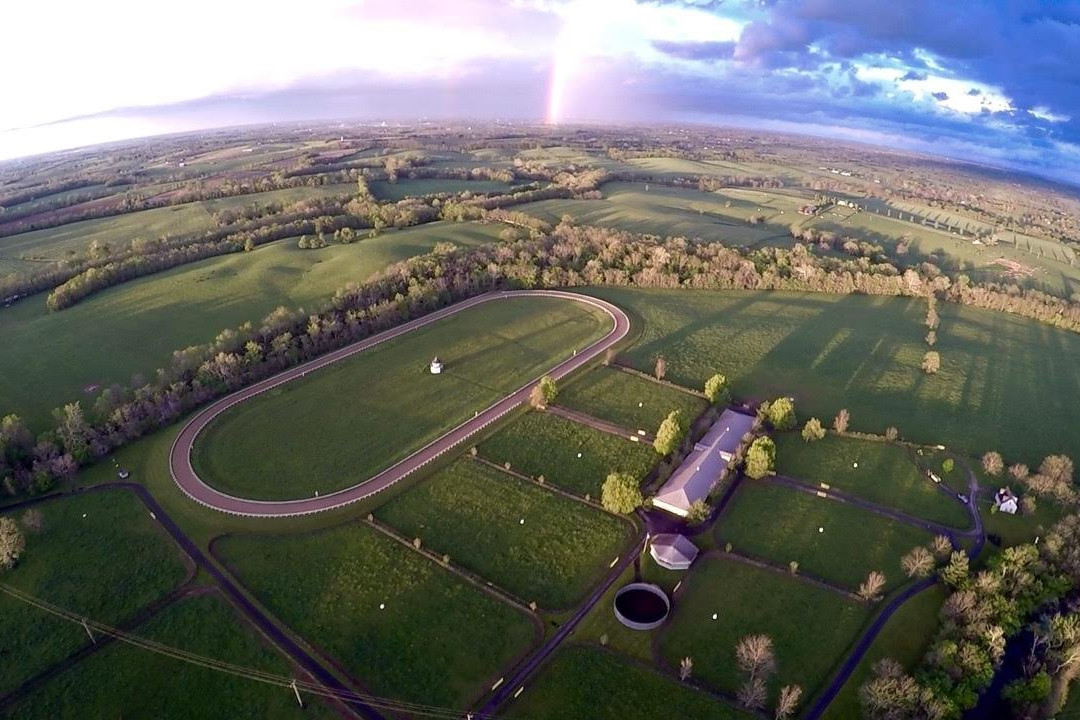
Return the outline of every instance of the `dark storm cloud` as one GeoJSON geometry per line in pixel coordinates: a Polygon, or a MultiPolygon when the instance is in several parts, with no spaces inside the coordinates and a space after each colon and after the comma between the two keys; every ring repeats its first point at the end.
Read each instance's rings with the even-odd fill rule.
{"type": "MultiPolygon", "coordinates": [[[[910,61],[917,50],[929,52],[939,59],[945,73],[998,87],[1021,108],[1045,107],[1061,115],[1080,116],[1080,3],[1028,0],[1005,3],[953,3],[936,0],[781,0],[770,8],[766,17],[747,26],[737,44],[734,57],[767,68],[804,68],[825,58],[836,59],[875,55],[910,61]]],[[[926,71],[911,69],[904,79],[922,79],[926,71]]]]}

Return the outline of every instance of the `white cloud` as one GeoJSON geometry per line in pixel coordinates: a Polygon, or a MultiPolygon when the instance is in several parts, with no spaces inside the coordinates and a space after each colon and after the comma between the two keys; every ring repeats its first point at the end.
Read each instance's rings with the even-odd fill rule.
{"type": "Polygon", "coordinates": [[[1045,106],[1037,106],[1028,110],[1029,114],[1039,119],[1055,123],[1067,122],[1071,119],[1069,116],[1053,112],[1052,110],[1045,106]]]}
{"type": "Polygon", "coordinates": [[[861,66],[856,65],[856,75],[860,81],[877,83],[885,88],[895,88],[911,94],[916,100],[923,101],[951,111],[970,115],[982,113],[984,109],[991,112],[1006,112],[1014,109],[1012,101],[1000,89],[981,83],[929,73],[925,77],[905,79],[907,70],[894,67],[861,66]],[[972,89],[980,91],[977,95],[969,93],[972,89]]]}

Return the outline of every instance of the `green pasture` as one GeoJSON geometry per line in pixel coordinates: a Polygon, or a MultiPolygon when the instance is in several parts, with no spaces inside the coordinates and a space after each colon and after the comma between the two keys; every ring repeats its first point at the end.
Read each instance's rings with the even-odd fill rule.
{"type": "Polygon", "coordinates": [[[632,527],[616,517],[477,462],[461,459],[377,510],[376,517],[410,538],[420,537],[424,546],[490,581],[527,602],[535,601],[543,609],[566,609],[578,603],[605,572],[629,541],[632,527]]]}
{"type": "Polygon", "coordinates": [[[514,471],[533,477],[544,476],[545,481],[580,495],[589,495],[594,499],[598,499],[604,481],[610,472],[629,472],[642,479],[656,464],[659,459],[650,444],[633,442],[547,413],[530,412],[505,426],[479,446],[479,455],[500,465],[509,462],[514,471]]]}
{"type": "Polygon", "coordinates": [[[908,261],[918,261],[921,256],[935,256],[943,268],[963,272],[976,281],[1006,281],[1051,292],[1070,294],[1080,289],[1080,265],[1076,265],[1074,252],[1060,243],[1017,233],[1003,233],[1005,240],[995,246],[974,243],[972,237],[959,235],[924,224],[916,217],[916,222],[908,222],[906,213],[903,219],[870,212],[853,213],[845,208],[835,208],[810,223],[819,230],[830,231],[841,237],[872,242],[892,249],[902,240],[907,240],[911,249],[907,257],[908,261]],[[994,262],[999,259],[1015,261],[1028,268],[1031,274],[1023,277],[1010,277],[1002,266],[994,262]]]}
{"type": "MultiPolygon", "coordinates": [[[[97,241],[115,249],[125,246],[135,238],[154,239],[165,235],[182,236],[212,229],[216,225],[213,214],[228,208],[242,208],[256,203],[265,205],[274,202],[288,203],[305,199],[355,193],[355,186],[350,184],[292,188],[170,206],[77,222],[0,238],[0,263],[8,258],[53,261],[66,259],[73,255],[81,255],[92,242],[97,241]]],[[[0,264],[0,274],[5,269],[0,264]]]]}
{"type": "Polygon", "coordinates": [[[659,566],[646,550],[641,555],[637,565],[640,569],[639,575],[634,566],[628,567],[603,595],[575,629],[573,636],[574,642],[605,646],[626,656],[650,664],[654,662],[653,643],[662,630],[640,631],[627,628],[616,617],[612,609],[615,595],[625,585],[640,580],[658,585],[670,596],[677,584],[686,578],[686,571],[673,571],[659,566]]]}
{"type": "MultiPolygon", "coordinates": [[[[108,647],[86,658],[30,694],[7,715],[15,720],[144,717],[184,720],[195,717],[250,718],[329,718],[335,715],[314,696],[306,696],[303,710],[297,705],[292,690],[226,674],[113,641],[108,647]]],[[[287,662],[249,631],[234,611],[214,593],[181,598],[135,629],[135,634],[190,653],[287,678],[296,675],[287,662]]]]}
{"type": "MultiPolygon", "coordinates": [[[[130,621],[145,606],[167,594],[184,580],[187,571],[178,551],[135,496],[123,490],[109,490],[48,501],[35,507],[41,513],[41,531],[25,531],[26,549],[13,571],[3,573],[2,581],[30,595],[112,626],[130,621]]],[[[4,594],[0,594],[0,685],[0,696],[60,661],[89,641],[83,628],[4,594]]],[[[25,511],[5,513],[20,521],[25,511]]]]}
{"type": "Polygon", "coordinates": [[[556,402],[567,407],[619,425],[630,430],[644,430],[649,433],[655,433],[660,424],[672,410],[678,409],[689,422],[706,410],[708,404],[705,399],[623,371],[608,367],[597,367],[561,390],[556,402]]]}
{"type": "Polygon", "coordinates": [[[525,614],[469,584],[431,560],[363,524],[353,522],[328,531],[288,535],[243,535],[222,537],[215,551],[253,594],[287,626],[330,655],[372,694],[406,701],[462,709],[478,698],[535,640],[535,626],[525,614]]]}
{"type": "Polygon", "coordinates": [[[377,199],[384,201],[396,201],[409,197],[422,197],[427,195],[457,193],[468,191],[479,194],[510,191],[511,185],[499,181],[432,178],[422,178],[418,179],[400,179],[394,183],[386,181],[375,181],[370,184],[370,189],[377,199]]]}
{"type": "Polygon", "coordinates": [[[615,653],[597,648],[572,645],[559,649],[517,700],[510,701],[504,711],[505,718],[529,718],[535,720],[573,718],[588,718],[592,720],[622,720],[633,717],[648,718],[684,718],[698,720],[748,720],[753,717],[728,704],[635,662],[624,659],[615,653]]]}
{"type": "Polygon", "coordinates": [[[732,544],[734,550],[784,566],[796,560],[799,570],[855,591],[871,571],[883,572],[888,580],[887,588],[897,587],[908,580],[900,565],[900,557],[918,545],[928,545],[934,536],[923,530],[885,518],[855,507],[765,482],[745,480],[718,522],[715,530],[719,545],[732,544]]]}
{"type": "Polygon", "coordinates": [[[389,232],[348,245],[335,245],[319,250],[299,250],[294,239],[271,243],[247,252],[207,259],[110,288],[60,312],[48,313],[44,306],[44,295],[36,295],[0,312],[6,342],[0,344],[0,415],[15,412],[39,430],[51,426],[50,409],[81,398],[85,407],[93,403],[100,391],[86,392],[87,387],[129,382],[136,372],[150,378],[154,370],[168,363],[174,350],[210,341],[222,330],[247,321],[257,323],[277,306],[314,308],[348,283],[359,283],[392,263],[430,251],[440,241],[466,246],[489,243],[497,239],[498,226],[475,223],[438,223],[389,232]]]}
{"type": "MultiPolygon", "coordinates": [[[[967,510],[948,493],[944,492],[912,462],[914,452],[896,444],[839,436],[830,433],[820,441],[806,444],[798,433],[782,433],[775,437],[777,448],[777,469],[779,473],[815,484],[824,483],[837,490],[935,522],[959,528],[965,528],[971,523],[967,510]]],[[[962,467],[957,467],[952,474],[960,476],[966,475],[962,467]]],[[[940,476],[944,475],[939,462],[933,470],[940,476]]]]}
{"type": "Polygon", "coordinates": [[[621,356],[635,367],[649,372],[658,353],[667,358],[667,378],[696,389],[715,371],[726,374],[740,398],[759,400],[793,394],[800,420],[815,415],[828,425],[841,407],[850,409],[852,429],[882,433],[887,426],[896,426],[904,438],[978,456],[991,448],[1003,453],[1009,461],[1036,465],[1046,454],[1063,453],[1080,458],[1080,435],[1072,431],[1072,408],[1080,399],[1080,335],[1007,314],[942,304],[937,349],[941,354],[941,371],[929,377],[923,371],[926,302],[913,299],[793,293],[610,289],[594,291],[633,313],[641,330],[636,343],[621,356]]]}
{"type": "Polygon", "coordinates": [[[802,173],[797,173],[793,170],[772,164],[756,163],[738,163],[719,160],[706,160],[702,161],[671,157],[642,157],[627,159],[626,164],[640,171],[668,177],[689,177],[701,175],[719,177],[733,176],[738,177],[779,176],[785,178],[797,179],[802,173]]]}
{"type": "Polygon", "coordinates": [[[907,670],[912,671],[918,665],[933,639],[939,623],[938,613],[948,593],[939,583],[908,599],[886,623],[833,701],[829,704],[823,717],[827,720],[846,720],[860,716],[858,690],[872,675],[872,666],[882,658],[891,658],[901,663],[907,670]]]}
{"type": "Polygon", "coordinates": [[[800,684],[807,699],[818,691],[858,636],[868,616],[867,608],[832,591],[808,584],[796,578],[750,566],[729,558],[710,556],[698,559],[674,604],[674,611],[660,638],[659,651],[670,668],[677,669],[682,658],[691,657],[694,662],[694,678],[716,689],[732,693],[737,691],[744,680],[735,662],[735,647],[741,638],[754,634],[765,634],[772,638],[777,670],[769,682],[771,703],[783,684],[800,684]]]}
{"type": "Polygon", "coordinates": [[[530,381],[602,336],[609,328],[609,319],[594,308],[567,300],[547,298],[516,298],[491,301],[423,327],[259,395],[226,411],[212,422],[197,438],[192,461],[203,480],[230,493],[266,499],[287,499],[331,492],[359,483],[396,462],[530,381]],[[429,374],[429,361],[437,355],[446,367],[440,375],[429,374]]]}
{"type": "Polygon", "coordinates": [[[646,183],[611,182],[603,185],[604,198],[596,200],[554,199],[525,204],[516,209],[551,223],[558,223],[563,215],[568,215],[581,225],[597,225],[631,232],[719,241],[729,245],[749,245],[787,237],[790,224],[800,217],[796,211],[800,203],[798,199],[780,195],[764,195],[755,203],[745,195],[703,192],[695,189],[674,188],[652,184],[645,191],[646,183]],[[766,223],[750,226],[748,218],[759,213],[766,217],[766,223]]]}

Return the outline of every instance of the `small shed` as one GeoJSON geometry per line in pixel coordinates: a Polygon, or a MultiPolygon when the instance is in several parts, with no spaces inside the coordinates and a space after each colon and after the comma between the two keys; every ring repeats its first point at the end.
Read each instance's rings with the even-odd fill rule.
{"type": "Polygon", "coordinates": [[[692,541],[685,536],[677,533],[670,534],[659,534],[653,537],[650,547],[650,554],[659,565],[670,570],[687,570],[696,558],[699,551],[692,541]]]}
{"type": "Polygon", "coordinates": [[[437,356],[430,362],[430,374],[441,374],[443,368],[443,364],[437,356]]]}

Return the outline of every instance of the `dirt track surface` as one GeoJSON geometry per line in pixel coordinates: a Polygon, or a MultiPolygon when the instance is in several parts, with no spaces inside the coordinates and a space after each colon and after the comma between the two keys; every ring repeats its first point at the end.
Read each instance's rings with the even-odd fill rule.
{"type": "Polygon", "coordinates": [[[235,405],[270,389],[466,309],[488,302],[509,298],[548,297],[575,301],[600,309],[612,318],[614,326],[607,335],[545,373],[558,380],[598,357],[624,338],[630,330],[629,318],[617,306],[597,298],[560,291],[524,290],[488,293],[450,306],[322,356],[242,389],[216,401],[190,419],[176,438],[170,452],[170,469],[173,479],[184,493],[200,504],[229,514],[263,517],[286,517],[310,514],[334,509],[369,498],[406,477],[527,401],[528,394],[538,378],[523,386],[389,468],[356,485],[327,495],[284,501],[263,501],[232,496],[210,487],[195,472],[191,463],[191,451],[197,436],[213,419],[235,405]]]}

